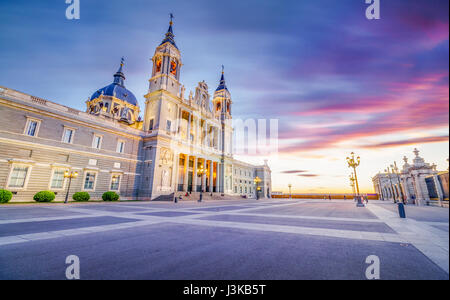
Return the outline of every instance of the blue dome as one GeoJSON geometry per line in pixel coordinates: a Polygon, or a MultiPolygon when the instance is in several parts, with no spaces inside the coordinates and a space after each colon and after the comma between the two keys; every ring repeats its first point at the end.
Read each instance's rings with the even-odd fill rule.
{"type": "Polygon", "coordinates": [[[138,106],[136,98],[132,92],[125,88],[124,83],[125,77],[122,71],[123,65],[123,57],[119,69],[114,75],[114,82],[109,85],[98,90],[91,96],[90,100],[97,99],[100,95],[113,96],[121,100],[125,101],[134,106],[138,106]]]}
{"type": "Polygon", "coordinates": [[[112,84],[102,88],[97,91],[92,95],[91,100],[98,98],[101,94],[108,96],[113,96],[117,98],[127,102],[132,105],[137,106],[137,101],[133,93],[124,87],[116,83],[112,83],[112,84]]]}

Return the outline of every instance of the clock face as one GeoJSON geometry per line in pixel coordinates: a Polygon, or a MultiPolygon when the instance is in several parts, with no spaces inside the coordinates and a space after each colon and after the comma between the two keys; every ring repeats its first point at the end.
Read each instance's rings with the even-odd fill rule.
{"type": "Polygon", "coordinates": [[[161,70],[162,61],[161,58],[158,58],[156,62],[156,73],[160,72],[161,70]]]}
{"type": "Polygon", "coordinates": [[[177,72],[177,62],[173,60],[172,59],[171,64],[170,73],[175,76],[176,76],[177,72]]]}

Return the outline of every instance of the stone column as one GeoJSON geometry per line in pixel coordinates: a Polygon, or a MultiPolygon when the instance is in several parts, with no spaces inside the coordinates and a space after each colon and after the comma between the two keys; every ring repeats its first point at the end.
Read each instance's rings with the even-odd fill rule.
{"type": "Polygon", "coordinates": [[[187,134],[187,139],[188,143],[190,143],[190,139],[191,123],[191,114],[192,113],[188,112],[188,119],[187,134]]]}
{"type": "Polygon", "coordinates": [[[403,189],[405,194],[406,199],[406,203],[409,203],[411,201],[411,197],[407,181],[407,178],[405,177],[401,177],[403,185],[403,189]]]}
{"type": "Polygon", "coordinates": [[[213,192],[213,171],[214,173],[213,167],[214,165],[212,159],[210,162],[210,170],[209,187],[209,192],[213,192]]]}
{"type": "Polygon", "coordinates": [[[194,162],[193,175],[192,186],[193,184],[192,190],[193,188],[193,192],[197,192],[197,164],[198,158],[196,157],[194,157],[194,162]]]}
{"type": "Polygon", "coordinates": [[[216,192],[222,192],[220,184],[221,180],[220,182],[221,173],[219,169],[220,167],[220,166],[219,162],[216,162],[217,169],[216,174],[216,181],[215,179],[216,187],[216,192]]]}
{"type": "Polygon", "coordinates": [[[202,191],[207,192],[206,185],[206,167],[207,169],[206,163],[206,159],[203,159],[203,167],[204,173],[202,175],[202,184],[201,182],[202,188],[201,186],[202,190],[202,191]]]}
{"type": "Polygon", "coordinates": [[[413,174],[414,178],[416,190],[416,205],[420,206],[423,205],[425,200],[424,197],[422,189],[420,182],[420,175],[418,174],[413,174]]]}
{"type": "Polygon", "coordinates": [[[199,144],[200,136],[200,124],[198,116],[196,119],[195,125],[196,123],[195,134],[195,144],[197,145],[199,144]]]}
{"type": "Polygon", "coordinates": [[[173,191],[176,192],[178,187],[178,172],[179,158],[179,154],[175,152],[173,155],[173,157],[172,174],[171,186],[173,187],[173,191]]]}
{"type": "Polygon", "coordinates": [[[185,156],[184,169],[183,187],[184,192],[187,192],[188,190],[188,177],[189,159],[189,155],[186,154],[185,156]]]}
{"type": "Polygon", "coordinates": [[[207,145],[207,129],[208,125],[206,119],[204,121],[203,132],[204,130],[204,135],[203,146],[206,147],[207,145]]]}
{"type": "Polygon", "coordinates": [[[439,200],[439,206],[442,207],[443,207],[444,194],[442,188],[440,184],[439,179],[437,174],[436,174],[434,175],[433,176],[433,181],[435,185],[439,200]]]}

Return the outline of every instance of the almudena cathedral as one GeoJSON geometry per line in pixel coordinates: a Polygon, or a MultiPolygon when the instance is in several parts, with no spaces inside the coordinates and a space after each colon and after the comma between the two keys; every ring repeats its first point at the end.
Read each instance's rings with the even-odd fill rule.
{"type": "Polygon", "coordinates": [[[80,175],[71,181],[70,194],[79,191],[88,191],[93,199],[100,199],[105,191],[117,191],[122,200],[167,200],[179,194],[206,192],[205,197],[219,198],[228,197],[271,197],[271,171],[266,161],[263,165],[255,166],[234,159],[232,151],[233,128],[229,125],[232,115],[232,100],[223,75],[211,101],[207,83],[200,82],[194,92],[185,97],[185,89],[179,81],[182,62],[180,52],[175,42],[171,21],[163,42],[157,47],[152,59],[153,65],[148,92],[145,96],[145,108],[143,120],[139,115],[141,110],[133,93],[125,88],[125,76],[123,70],[123,59],[111,84],[97,90],[86,102],[86,111],[84,112],[4,87],[0,87],[0,187],[14,192],[12,201],[31,201],[36,191],[51,190],[56,193],[56,200],[64,200],[68,180],[64,178],[64,171],[76,172],[80,175]]]}

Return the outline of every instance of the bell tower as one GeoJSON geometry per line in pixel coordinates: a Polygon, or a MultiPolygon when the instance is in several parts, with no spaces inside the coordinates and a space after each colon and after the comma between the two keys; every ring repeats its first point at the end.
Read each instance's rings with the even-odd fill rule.
{"type": "Polygon", "coordinates": [[[153,57],[152,58],[153,66],[151,78],[149,80],[149,93],[160,90],[164,90],[178,97],[181,85],[179,81],[180,77],[180,70],[182,65],[180,52],[175,42],[174,38],[175,36],[173,32],[173,16],[171,13],[169,27],[164,39],[156,49],[153,57]]]}
{"type": "Polygon", "coordinates": [[[232,104],[231,95],[226,85],[224,75],[224,66],[222,66],[222,72],[220,81],[219,85],[214,94],[213,101],[213,108],[214,116],[223,121],[232,119],[231,110],[232,104]]]}

